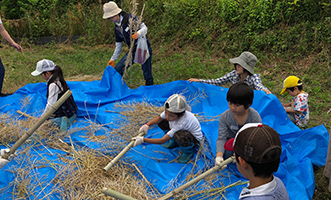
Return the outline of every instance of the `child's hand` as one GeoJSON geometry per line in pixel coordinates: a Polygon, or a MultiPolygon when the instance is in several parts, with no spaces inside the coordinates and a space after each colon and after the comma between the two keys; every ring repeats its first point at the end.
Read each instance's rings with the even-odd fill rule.
{"type": "Polygon", "coordinates": [[[215,163],[217,165],[221,165],[221,164],[224,160],[222,156],[218,156],[217,158],[216,156],[215,163]]]}
{"type": "Polygon", "coordinates": [[[266,89],[262,91],[265,91],[267,95],[272,94],[270,90],[266,89]]]}
{"type": "Polygon", "coordinates": [[[140,127],[139,132],[143,132],[141,131],[145,132],[146,135],[149,128],[149,125],[147,123],[145,124],[144,125],[140,127]]]}
{"type": "Polygon", "coordinates": [[[194,78],[191,78],[187,80],[191,82],[189,83],[194,82],[200,82],[199,79],[194,78]]]}
{"type": "Polygon", "coordinates": [[[144,141],[144,137],[140,136],[136,136],[138,137],[133,137],[132,140],[135,140],[134,147],[139,145],[143,143],[144,141]]]}

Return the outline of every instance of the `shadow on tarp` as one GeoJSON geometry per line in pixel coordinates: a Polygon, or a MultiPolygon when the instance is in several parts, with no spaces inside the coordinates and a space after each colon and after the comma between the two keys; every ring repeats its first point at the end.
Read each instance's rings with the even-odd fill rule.
{"type": "MultiPolygon", "coordinates": [[[[201,92],[208,98],[192,99],[190,103],[193,112],[208,117],[217,116],[229,108],[226,99],[227,88],[199,83],[190,83],[186,81],[178,81],[152,86],[141,86],[136,89],[130,89],[115,70],[111,67],[106,67],[101,81],[81,82],[68,82],[78,107],[78,119],[73,127],[85,127],[88,120],[102,124],[108,124],[119,117],[115,106],[117,102],[127,103],[132,102],[148,102],[159,106],[163,104],[169,96],[175,93],[183,93],[188,98],[201,92]],[[110,110],[116,112],[105,112],[110,110]]],[[[312,199],[315,187],[314,174],[312,165],[323,166],[326,160],[329,136],[327,130],[323,125],[305,130],[301,130],[291,122],[278,99],[274,94],[268,95],[261,91],[254,91],[254,101],[252,107],[260,113],[263,123],[272,127],[280,134],[283,150],[279,169],[275,175],[281,178],[287,189],[291,199],[312,199]]],[[[144,144],[130,150],[122,159],[130,159],[138,165],[145,176],[159,190],[164,194],[184,183],[186,174],[192,170],[192,163],[185,165],[170,161],[179,155],[179,149],[168,150],[160,145],[144,144]]],[[[0,99],[0,112],[15,114],[17,110],[22,109],[22,99],[29,98],[31,102],[21,111],[34,115],[43,110],[46,104],[46,83],[27,84],[27,85],[17,90],[13,95],[0,99]]],[[[218,121],[201,122],[202,129],[205,134],[211,153],[205,155],[209,161],[197,159],[198,169],[207,169],[213,167],[213,160],[216,153],[216,141],[218,134],[218,121]]],[[[228,168],[218,173],[216,183],[210,187],[218,187],[230,184],[240,180],[246,181],[238,172],[234,164],[230,164],[228,168]]],[[[84,130],[71,135],[72,142],[80,146],[84,146],[108,153],[113,154],[118,152],[108,152],[93,142],[88,140],[84,130]]],[[[15,164],[14,160],[0,170],[0,188],[4,189],[8,184],[15,179],[15,172],[10,170],[15,164]]],[[[244,186],[238,186],[227,189],[224,195],[228,199],[237,199],[241,190],[244,186]]],[[[56,173],[52,167],[45,167],[37,173],[45,179],[52,180],[56,173]]],[[[158,138],[164,136],[160,128],[152,128],[146,137],[158,138]]],[[[13,188],[9,187],[0,194],[1,198],[11,198],[13,188]]],[[[108,125],[108,129],[116,128],[116,124],[108,125]]],[[[40,149],[38,154],[45,154],[46,150],[40,149]]],[[[59,199],[58,195],[54,194],[50,198],[59,199]]],[[[201,181],[198,186],[208,183],[201,181]]],[[[50,183],[47,188],[54,187],[50,183]]],[[[36,160],[43,158],[36,156],[36,160]]],[[[105,134],[101,131],[97,134],[105,134]]],[[[51,160],[54,158],[46,158],[51,160]]]]}

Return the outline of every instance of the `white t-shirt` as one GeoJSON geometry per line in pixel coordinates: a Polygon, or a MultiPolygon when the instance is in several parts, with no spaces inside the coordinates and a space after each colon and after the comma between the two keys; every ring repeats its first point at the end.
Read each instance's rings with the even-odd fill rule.
{"type": "Polygon", "coordinates": [[[285,187],[282,181],[277,177],[273,176],[273,180],[271,182],[267,183],[255,188],[251,189],[247,188],[250,186],[243,188],[243,189],[239,197],[240,200],[289,200],[289,196],[285,187]]]}
{"type": "Polygon", "coordinates": [[[0,24],[2,24],[2,21],[0,16],[0,24]]]}
{"type": "MultiPolygon", "coordinates": [[[[195,116],[190,112],[189,111],[185,111],[184,115],[178,119],[174,121],[169,122],[170,129],[171,129],[167,134],[171,137],[173,137],[175,132],[182,130],[184,130],[188,131],[200,142],[201,142],[203,138],[203,134],[201,131],[201,127],[199,122],[195,116]]],[[[165,111],[163,111],[160,115],[161,118],[166,119],[165,115],[165,111]]]]}

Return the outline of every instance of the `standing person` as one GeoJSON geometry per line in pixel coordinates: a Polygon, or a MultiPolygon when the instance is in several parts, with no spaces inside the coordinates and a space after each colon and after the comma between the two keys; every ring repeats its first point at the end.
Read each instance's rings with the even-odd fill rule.
{"type": "MultiPolygon", "coordinates": [[[[119,8],[115,2],[111,1],[104,4],[103,8],[104,12],[103,18],[108,19],[114,23],[115,23],[115,41],[116,46],[113,54],[108,64],[115,68],[118,73],[122,76],[125,70],[125,64],[129,52],[127,52],[117,64],[115,67],[115,60],[119,57],[122,49],[123,42],[128,45],[129,49],[131,45],[131,37],[134,41],[134,46],[132,50],[132,59],[131,63],[133,64],[133,59],[135,55],[137,47],[137,39],[143,36],[146,36],[147,32],[147,27],[142,21],[139,25],[139,29],[136,33],[135,30],[130,30],[129,25],[130,21],[137,23],[138,21],[137,17],[127,13],[123,11],[119,8]]],[[[149,53],[150,55],[148,59],[142,64],[142,68],[145,81],[145,85],[154,85],[152,73],[152,49],[149,41],[146,37],[149,53]]]]}
{"type": "Polygon", "coordinates": [[[249,180],[249,183],[247,187],[243,188],[239,197],[239,200],[289,200],[289,196],[283,182],[277,177],[272,174],[279,169],[281,151],[282,153],[281,143],[279,135],[275,130],[268,126],[260,123],[248,123],[239,130],[234,140],[231,150],[235,152],[236,162],[238,170],[245,178],[249,180]]]}
{"type": "Polygon", "coordinates": [[[164,144],[161,146],[171,149],[179,146],[182,152],[179,158],[178,163],[187,163],[193,156],[195,151],[199,146],[203,138],[203,133],[202,133],[200,124],[197,118],[190,112],[191,108],[187,103],[185,97],[178,94],[174,94],[168,98],[164,105],[165,110],[158,116],[154,118],[148,122],[139,129],[139,132],[143,131],[147,134],[149,127],[156,124],[166,133],[162,138],[158,139],[145,138],[140,136],[132,138],[135,140],[134,147],[143,143],[160,144],[164,144]]]}
{"type": "Polygon", "coordinates": [[[294,76],[289,76],[284,80],[283,84],[283,88],[280,94],[282,94],[286,91],[288,94],[292,96],[292,99],[290,103],[283,103],[284,108],[290,120],[298,126],[302,127],[306,126],[309,120],[309,116],[308,97],[308,93],[304,92],[303,89],[302,82],[298,77],[294,76]]]}
{"type": "Polygon", "coordinates": [[[268,88],[264,87],[262,83],[259,74],[254,74],[254,67],[257,63],[257,59],[255,55],[250,52],[246,51],[247,52],[244,52],[238,57],[230,59],[229,60],[234,66],[235,70],[234,70],[227,74],[219,78],[215,79],[210,79],[208,80],[192,78],[188,79],[188,81],[193,82],[198,82],[210,84],[220,86],[230,82],[234,84],[238,82],[244,82],[255,90],[261,90],[266,92],[266,94],[271,94],[271,93],[268,88]]]}
{"type": "MultiPolygon", "coordinates": [[[[31,73],[31,75],[36,76],[41,75],[43,79],[47,81],[47,95],[46,93],[47,100],[47,104],[44,110],[43,114],[47,112],[57,101],[69,88],[63,76],[62,70],[59,66],[55,65],[53,61],[45,59],[38,61],[36,66],[36,70],[31,73]]],[[[54,115],[52,119],[53,125],[59,127],[61,131],[66,131],[73,122],[75,121],[76,117],[77,107],[75,103],[72,94],[54,113],[54,115]]]]}
{"type": "Polygon", "coordinates": [[[253,103],[254,93],[253,89],[243,82],[239,82],[232,85],[228,90],[226,100],[228,101],[229,109],[222,113],[220,117],[219,124],[219,129],[216,147],[216,156],[215,163],[220,164],[226,159],[231,156],[235,152],[225,150],[224,146],[227,141],[234,138],[239,129],[247,123],[261,123],[262,121],[260,116],[258,112],[254,109],[250,107],[253,103]]]}
{"type": "MultiPolygon", "coordinates": [[[[5,29],[2,23],[1,17],[0,19],[0,32],[1,36],[7,40],[13,47],[17,49],[17,51],[21,53],[22,51],[22,47],[14,41],[5,29]]],[[[5,69],[1,60],[1,57],[0,59],[0,97],[4,97],[8,95],[9,94],[6,94],[2,93],[2,89],[5,73],[5,69]]]]}

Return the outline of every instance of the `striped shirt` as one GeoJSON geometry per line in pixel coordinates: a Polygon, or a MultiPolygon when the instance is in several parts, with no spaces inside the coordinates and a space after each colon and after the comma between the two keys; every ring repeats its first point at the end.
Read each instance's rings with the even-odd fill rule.
{"type": "MultiPolygon", "coordinates": [[[[219,78],[215,79],[204,80],[202,79],[198,80],[202,83],[205,83],[219,86],[230,82],[233,84],[240,82],[240,78],[238,74],[237,75],[236,70],[233,70],[233,71],[219,78]]],[[[264,90],[269,89],[264,86],[263,85],[261,81],[260,76],[259,74],[254,74],[252,75],[248,75],[243,82],[250,86],[251,87],[256,90],[264,90]]]]}

